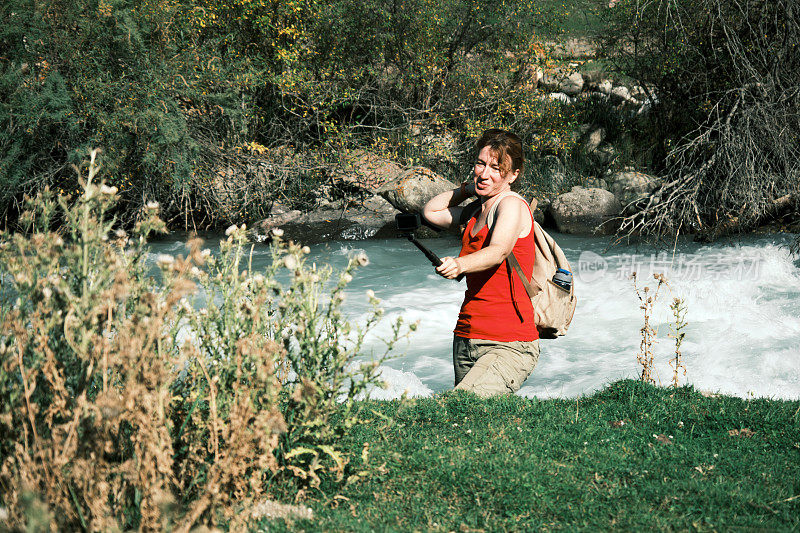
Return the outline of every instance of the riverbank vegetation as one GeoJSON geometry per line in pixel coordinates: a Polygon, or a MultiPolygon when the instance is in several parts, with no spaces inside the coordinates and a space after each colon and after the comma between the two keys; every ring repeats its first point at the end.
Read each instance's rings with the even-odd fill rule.
{"type": "MultiPolygon", "coordinates": [[[[275,483],[294,484],[297,489],[318,487],[325,480],[339,485],[359,474],[350,470],[353,457],[338,444],[343,435],[361,422],[359,399],[371,387],[382,385],[376,369],[386,356],[377,353],[367,362],[357,359],[365,335],[383,315],[374,296],[366,322],[355,328],[341,314],[343,291],[355,270],[369,260],[363,255],[354,257],[340,273],[305,263],[306,250],[273,237],[271,266],[256,273],[249,264],[244,227],[231,226],[215,257],[196,238],[188,243],[184,256],[159,255],[154,266],[147,261],[146,236],[163,228],[156,204],[148,204],[130,235],[109,216],[117,198],[117,188],[99,182],[94,152],[88,174],[79,179],[84,192],[73,204],[47,190],[30,200],[22,218],[28,231],[0,236],[0,499],[0,529],[38,531],[190,530],[194,524],[224,523],[238,530],[250,521],[253,503],[268,499],[275,483]],[[64,221],[60,233],[51,230],[55,216],[64,221]]],[[[409,331],[399,318],[394,324],[386,349],[409,331]]]]}
{"type": "Polygon", "coordinates": [[[314,520],[274,521],[263,524],[271,530],[340,531],[528,531],[561,529],[674,531],[679,530],[717,531],[730,529],[792,531],[800,527],[800,402],[735,398],[696,391],[690,387],[662,388],[636,381],[615,382],[587,398],[532,400],[515,396],[484,399],[456,392],[415,400],[369,403],[365,410],[370,420],[347,435],[341,445],[353,452],[368,448],[370,464],[378,469],[362,482],[327,493],[310,491],[305,502],[316,511],[314,520]]]}
{"type": "Polygon", "coordinates": [[[289,2],[85,0],[75,2],[8,0],[0,7],[0,208],[7,225],[18,221],[22,197],[49,186],[56,195],[80,193],[71,165],[81,160],[92,146],[104,147],[108,184],[119,189],[121,219],[132,228],[136,214],[149,201],[158,201],[169,227],[222,228],[264,218],[275,200],[303,210],[315,207],[314,191],[335,185],[334,172],[350,152],[359,148],[406,165],[425,163],[448,179],[460,181],[471,141],[485,127],[507,127],[521,134],[530,163],[525,185],[529,192],[545,197],[629,166],[666,177],[666,185],[623,224],[622,232],[666,234],[700,232],[710,236],[745,229],[797,211],[798,92],[792,77],[798,63],[798,15],[791,1],[750,0],[735,5],[721,0],[682,0],[678,2],[517,0],[490,7],[474,0],[384,2],[293,0],[289,2]],[[535,88],[541,70],[583,68],[552,54],[561,38],[577,38],[604,44],[597,56],[609,75],[638,83],[649,99],[647,114],[622,113],[605,100],[585,100],[569,106],[535,88]],[[604,128],[607,143],[617,147],[599,162],[585,158],[579,147],[587,126],[604,128]],[[556,159],[564,170],[552,172],[556,159]]]}
{"type": "Polygon", "coordinates": [[[624,221],[620,232],[658,234],[697,233],[706,238],[752,229],[763,223],[782,219],[797,222],[800,200],[800,93],[793,73],[800,69],[800,13],[792,0],[729,2],[718,0],[699,0],[640,2],[622,0],[614,8],[603,12],[607,22],[603,38],[607,52],[619,70],[639,81],[657,103],[639,125],[638,153],[649,154],[649,165],[666,180],[658,192],[624,221]]]}

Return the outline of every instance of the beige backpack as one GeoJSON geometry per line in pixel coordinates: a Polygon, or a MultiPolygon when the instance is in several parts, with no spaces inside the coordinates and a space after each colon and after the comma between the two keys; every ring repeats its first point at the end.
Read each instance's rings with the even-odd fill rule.
{"type": "MultiPolygon", "coordinates": [[[[520,277],[531,300],[536,315],[535,322],[541,339],[553,339],[565,335],[573,317],[577,301],[574,292],[575,283],[574,276],[569,292],[552,281],[557,269],[561,268],[573,272],[562,250],[550,235],[533,219],[533,226],[535,245],[535,257],[531,280],[527,280],[514,254],[508,256],[507,261],[520,277]]],[[[528,203],[523,197],[516,193],[509,191],[501,194],[490,210],[487,216],[487,224],[491,229],[495,211],[501,200],[507,196],[515,196],[528,203]]]]}

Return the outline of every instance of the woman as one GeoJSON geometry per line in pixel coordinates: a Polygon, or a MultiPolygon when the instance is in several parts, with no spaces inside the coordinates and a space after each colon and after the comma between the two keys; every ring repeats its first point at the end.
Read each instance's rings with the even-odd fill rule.
{"type": "Polygon", "coordinates": [[[457,258],[445,257],[435,271],[450,280],[465,274],[468,286],[454,332],[453,353],[456,389],[469,390],[483,396],[516,392],[534,369],[539,357],[538,333],[534,323],[534,310],[520,278],[506,260],[512,252],[530,280],[534,259],[534,238],[532,208],[520,196],[510,193],[512,184],[519,178],[525,168],[521,140],[512,133],[497,128],[485,131],[475,146],[475,160],[472,178],[456,189],[436,195],[424,207],[423,214],[428,221],[442,228],[457,227],[466,222],[460,254],[457,258]],[[475,195],[479,200],[464,208],[458,205],[475,195]],[[491,226],[486,225],[492,211],[491,226]]]}

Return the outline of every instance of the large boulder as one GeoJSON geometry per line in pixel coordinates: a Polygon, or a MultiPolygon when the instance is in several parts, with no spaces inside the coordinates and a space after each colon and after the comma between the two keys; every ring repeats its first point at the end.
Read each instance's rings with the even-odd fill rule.
{"type": "Polygon", "coordinates": [[[360,190],[369,193],[373,193],[385,183],[394,179],[403,172],[403,167],[391,160],[383,158],[365,150],[357,149],[347,153],[331,171],[334,181],[360,190]]]}
{"type": "Polygon", "coordinates": [[[559,195],[553,202],[549,210],[559,232],[585,235],[612,234],[615,228],[610,221],[621,213],[621,205],[612,193],[603,189],[595,188],[586,188],[575,186],[570,192],[559,195]]]}
{"type": "Polygon", "coordinates": [[[252,236],[254,240],[263,241],[268,239],[271,232],[276,229],[281,229],[283,240],[291,240],[305,244],[312,244],[334,240],[356,240],[377,237],[388,237],[396,235],[394,217],[397,211],[385,200],[377,195],[359,203],[344,201],[326,205],[304,214],[296,210],[274,213],[254,226],[252,236]]]}
{"type": "Polygon", "coordinates": [[[559,92],[563,93],[569,96],[574,97],[582,92],[584,85],[584,79],[580,72],[574,72],[562,78],[559,84],[559,92]]]}
{"type": "Polygon", "coordinates": [[[661,179],[644,173],[633,171],[624,171],[613,174],[610,179],[611,183],[610,189],[623,207],[634,204],[647,197],[661,185],[661,179]]]}
{"type": "Polygon", "coordinates": [[[602,94],[607,95],[611,95],[613,88],[613,84],[611,80],[606,79],[600,81],[597,85],[597,90],[602,94]]]}
{"type": "Polygon", "coordinates": [[[429,199],[442,192],[454,189],[457,185],[445,179],[429,169],[422,167],[413,167],[403,172],[393,180],[386,183],[378,189],[377,193],[397,209],[403,212],[420,212],[429,199]]]}

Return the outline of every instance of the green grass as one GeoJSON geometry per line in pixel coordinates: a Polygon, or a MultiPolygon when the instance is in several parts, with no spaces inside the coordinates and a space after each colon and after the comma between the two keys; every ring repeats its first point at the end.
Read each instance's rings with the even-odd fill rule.
{"type": "MultiPolygon", "coordinates": [[[[366,422],[355,428],[342,445],[359,454],[368,442],[371,473],[366,479],[341,486],[323,484],[322,490],[309,489],[304,503],[315,509],[314,520],[262,523],[271,530],[342,531],[485,531],[572,529],[599,530],[798,530],[800,519],[800,402],[726,397],[707,398],[692,389],[661,389],[630,380],[613,384],[590,397],[573,400],[530,400],[514,396],[484,400],[469,394],[450,393],[424,399],[387,402],[367,402],[362,406],[366,422]],[[752,430],[751,437],[731,436],[729,430],[752,430]]],[[[352,474],[363,466],[351,464],[352,474]]]]}

